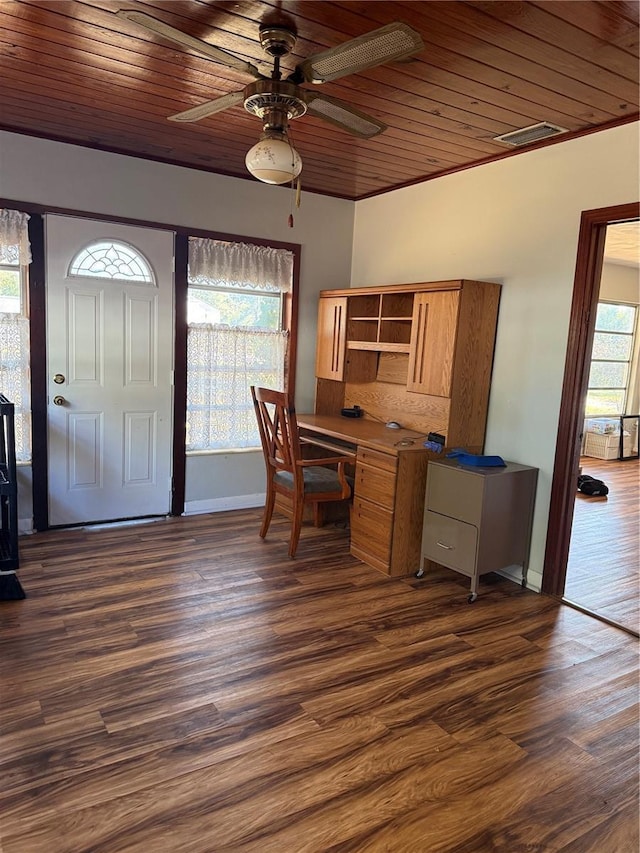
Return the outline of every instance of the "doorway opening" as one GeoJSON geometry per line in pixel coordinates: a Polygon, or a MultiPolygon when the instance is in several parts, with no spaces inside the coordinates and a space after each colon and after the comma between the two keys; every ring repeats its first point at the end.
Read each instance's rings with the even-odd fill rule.
{"type": "MultiPolygon", "coordinates": [[[[640,204],[634,203],[582,213],[562,399],[559,423],[542,591],[564,599],[568,603],[638,636],[636,612],[638,592],[637,584],[631,578],[626,587],[633,601],[628,601],[616,611],[596,605],[595,599],[585,596],[585,602],[575,600],[577,585],[567,579],[574,524],[577,537],[585,526],[580,514],[586,507],[580,505],[576,513],[577,480],[583,460],[586,404],[592,365],[591,363],[603,272],[607,232],[618,223],[633,223],[640,217],[640,204]]],[[[617,537],[629,547],[627,552],[622,548],[616,559],[622,569],[637,573],[638,552],[626,531],[635,531],[637,545],[637,500],[629,502],[624,529],[610,527],[612,540],[617,537]]],[[[599,565],[595,551],[589,580],[594,593],[600,592],[601,603],[615,580],[607,577],[606,566],[599,565]]],[[[622,499],[628,493],[621,480],[616,488],[616,499],[604,504],[611,519],[617,504],[621,520],[625,515],[625,504],[622,499]]],[[[599,542],[609,537],[609,533],[596,521],[591,535],[597,535],[599,542]]],[[[637,483],[637,460],[621,461],[616,460],[613,465],[633,467],[637,483]]],[[[625,403],[629,405],[637,404],[631,393],[625,403]]],[[[614,548],[605,546],[605,553],[613,554],[614,548]]],[[[609,461],[588,458],[592,467],[597,461],[609,461]]],[[[624,467],[609,469],[616,470],[623,476],[624,467]]],[[[577,554],[578,542],[577,538],[573,550],[577,554]]],[[[621,587],[620,598],[624,600],[625,594],[621,587]]]]}

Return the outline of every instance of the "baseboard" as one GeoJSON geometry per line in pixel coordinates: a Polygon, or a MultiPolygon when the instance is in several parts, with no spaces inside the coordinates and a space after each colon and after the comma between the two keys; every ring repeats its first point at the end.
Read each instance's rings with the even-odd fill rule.
{"type": "Polygon", "coordinates": [[[255,508],[264,506],[266,495],[263,493],[259,494],[242,495],[224,498],[212,499],[189,501],[185,502],[184,515],[189,515],[220,512],[239,509],[255,508]]]}
{"type": "Polygon", "coordinates": [[[24,518],[22,519],[18,519],[18,535],[29,535],[34,533],[33,525],[33,518],[24,518]]]}
{"type": "MultiPolygon", "coordinates": [[[[516,583],[521,584],[522,582],[522,567],[516,565],[497,571],[496,573],[516,583]]],[[[541,586],[537,573],[529,572],[527,579],[527,589],[540,594],[541,586]]]]}

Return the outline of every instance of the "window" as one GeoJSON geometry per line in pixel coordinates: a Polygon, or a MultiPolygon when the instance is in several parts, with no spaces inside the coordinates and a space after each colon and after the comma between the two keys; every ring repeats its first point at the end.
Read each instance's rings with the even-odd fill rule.
{"type": "Polygon", "coordinates": [[[284,388],[287,333],[284,327],[284,302],[292,288],[293,270],[293,255],[290,251],[248,244],[191,238],[189,242],[188,330],[187,351],[187,451],[198,451],[260,447],[260,440],[250,392],[251,384],[280,389],[284,388]]]}
{"type": "Polygon", "coordinates": [[[18,314],[22,314],[26,315],[26,295],[25,291],[26,273],[26,268],[20,266],[17,262],[14,264],[0,264],[0,313],[18,314]]]}
{"type": "Polygon", "coordinates": [[[15,423],[16,459],[23,462],[29,461],[31,457],[31,421],[30,412],[29,327],[27,291],[26,287],[28,265],[31,259],[28,235],[28,215],[14,210],[0,209],[0,391],[14,406],[15,423]]]}
{"type": "Polygon", "coordinates": [[[637,308],[633,305],[608,302],[598,302],[585,415],[589,417],[610,415],[617,416],[624,414],[626,406],[631,362],[634,346],[637,308]]]}
{"type": "Polygon", "coordinates": [[[122,281],[146,283],[154,283],[153,273],[146,259],[133,247],[123,243],[103,240],[92,243],[81,250],[74,258],[69,267],[69,276],[77,276],[94,277],[104,279],[117,279],[122,281]]]}

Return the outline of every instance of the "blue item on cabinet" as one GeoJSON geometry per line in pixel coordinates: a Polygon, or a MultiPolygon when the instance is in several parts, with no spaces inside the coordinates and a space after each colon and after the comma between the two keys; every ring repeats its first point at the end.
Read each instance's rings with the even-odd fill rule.
{"type": "Polygon", "coordinates": [[[502,457],[495,455],[486,455],[472,454],[461,448],[456,448],[446,454],[448,458],[455,458],[460,464],[478,467],[506,467],[506,464],[502,457]]]}

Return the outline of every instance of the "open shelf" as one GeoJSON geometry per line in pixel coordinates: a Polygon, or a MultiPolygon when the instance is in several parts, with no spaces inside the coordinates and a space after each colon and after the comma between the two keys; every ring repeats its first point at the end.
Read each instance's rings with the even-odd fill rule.
{"type": "Polygon", "coordinates": [[[347,348],[352,349],[371,350],[381,352],[408,352],[411,338],[411,331],[413,316],[413,293],[394,293],[392,294],[373,294],[349,296],[349,313],[347,335],[347,348]]]}
{"type": "Polygon", "coordinates": [[[348,341],[347,346],[348,350],[357,350],[383,352],[410,353],[410,344],[406,343],[375,341],[376,342],[356,341],[348,341]]]}

